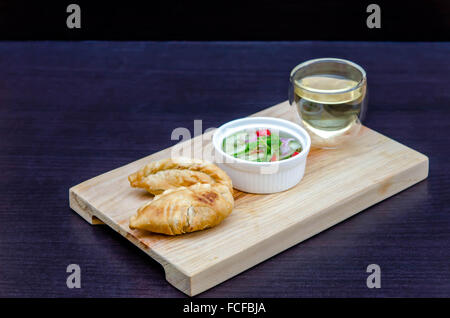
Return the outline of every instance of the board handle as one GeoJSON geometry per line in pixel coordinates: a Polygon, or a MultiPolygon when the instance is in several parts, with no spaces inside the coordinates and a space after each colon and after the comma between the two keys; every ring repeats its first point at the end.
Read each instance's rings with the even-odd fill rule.
{"type": "Polygon", "coordinates": [[[85,203],[80,197],[76,195],[74,191],[71,188],[69,191],[69,202],[70,208],[74,210],[76,212],[85,220],[90,224],[93,225],[98,225],[105,224],[99,218],[94,215],[94,211],[90,205],[85,203]]]}

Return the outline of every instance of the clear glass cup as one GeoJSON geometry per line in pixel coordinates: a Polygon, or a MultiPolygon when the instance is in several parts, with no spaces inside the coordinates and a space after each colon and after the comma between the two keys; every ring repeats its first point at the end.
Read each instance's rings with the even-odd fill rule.
{"type": "Polygon", "coordinates": [[[356,137],[360,130],[367,108],[367,82],[366,73],[362,67],[350,61],[336,58],[321,58],[304,62],[295,67],[290,74],[289,101],[296,111],[300,125],[304,127],[310,135],[313,147],[324,148],[337,148],[356,137]]]}

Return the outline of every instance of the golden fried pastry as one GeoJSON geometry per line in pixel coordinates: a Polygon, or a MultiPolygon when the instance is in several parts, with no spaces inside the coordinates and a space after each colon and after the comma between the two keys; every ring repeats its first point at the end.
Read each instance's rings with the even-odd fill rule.
{"type": "Polygon", "coordinates": [[[202,160],[181,157],[177,158],[171,158],[149,163],[137,172],[132,174],[128,177],[131,187],[142,188],[153,194],[159,194],[168,189],[174,189],[182,186],[187,187],[197,183],[208,184],[222,184],[228,187],[232,193],[232,184],[231,180],[225,172],[213,164],[202,160]]]}
{"type": "Polygon", "coordinates": [[[213,184],[203,184],[199,183],[188,187],[181,187],[164,191],[161,195],[157,195],[153,200],[143,206],[138,210],[137,215],[131,217],[129,225],[131,229],[141,229],[163,234],[174,235],[186,233],[205,229],[217,225],[231,213],[234,205],[234,201],[232,193],[227,186],[216,182],[213,184]]]}

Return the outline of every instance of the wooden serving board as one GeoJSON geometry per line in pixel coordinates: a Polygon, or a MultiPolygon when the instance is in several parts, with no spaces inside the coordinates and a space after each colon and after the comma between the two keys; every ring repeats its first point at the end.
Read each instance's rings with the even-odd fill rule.
{"type": "MultiPolygon", "coordinates": [[[[228,279],[286,249],[407,188],[428,177],[428,157],[370,129],[364,126],[357,140],[342,149],[332,150],[311,149],[307,160],[305,176],[296,187],[281,193],[262,195],[249,194],[235,190],[235,207],[231,215],[215,228],[178,236],[168,236],[137,230],[130,230],[128,226],[129,217],[142,205],[153,197],[142,190],[130,188],[127,177],[150,161],[169,157],[174,149],[169,148],[76,185],[69,190],[70,207],[92,224],[106,224],[121,234],[164,267],[166,278],[172,285],[188,295],[196,295],[228,279]]],[[[203,156],[207,159],[211,149],[210,139],[212,131],[202,140],[201,135],[183,144],[184,148],[192,146],[194,157],[203,156]]],[[[278,117],[293,120],[293,112],[286,101],[253,115],[278,117]]]]}

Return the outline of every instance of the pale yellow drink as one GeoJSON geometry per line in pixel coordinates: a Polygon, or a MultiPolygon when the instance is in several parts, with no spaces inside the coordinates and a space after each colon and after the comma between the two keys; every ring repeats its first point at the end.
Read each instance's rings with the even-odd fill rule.
{"type": "Polygon", "coordinates": [[[294,101],[303,126],[307,129],[315,146],[332,148],[356,135],[359,131],[361,124],[359,119],[363,108],[363,103],[366,92],[366,85],[361,85],[361,83],[351,79],[336,75],[321,74],[307,76],[302,78],[294,78],[294,101]]]}

